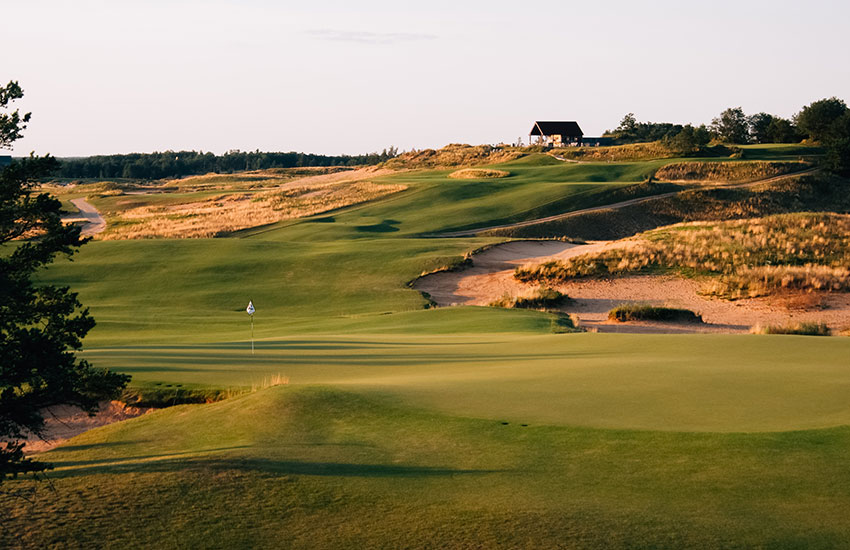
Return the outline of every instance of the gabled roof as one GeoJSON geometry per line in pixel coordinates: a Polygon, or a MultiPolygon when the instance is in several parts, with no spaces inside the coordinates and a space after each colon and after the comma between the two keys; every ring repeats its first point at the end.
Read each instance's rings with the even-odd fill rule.
{"type": "Polygon", "coordinates": [[[535,136],[562,135],[574,137],[579,137],[583,136],[583,132],[575,121],[536,121],[529,135],[535,136]]]}

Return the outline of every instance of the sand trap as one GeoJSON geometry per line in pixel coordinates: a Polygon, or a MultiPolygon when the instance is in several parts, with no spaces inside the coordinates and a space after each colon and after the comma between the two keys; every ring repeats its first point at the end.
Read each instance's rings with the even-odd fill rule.
{"type": "Polygon", "coordinates": [[[27,454],[41,453],[49,450],[63,443],[73,437],[91,429],[145,414],[155,409],[128,406],[118,401],[107,401],[100,404],[100,411],[93,416],[90,416],[77,407],[66,406],[54,407],[46,411],[45,418],[46,427],[43,440],[34,436],[28,440],[24,449],[27,454]]]}
{"type": "MultiPolygon", "coordinates": [[[[676,333],[711,332],[746,333],[755,325],[780,325],[807,321],[827,323],[836,332],[850,327],[850,293],[806,293],[732,301],[705,298],[699,295],[700,281],[669,276],[639,276],[578,280],[554,287],[572,298],[573,302],[561,309],[565,312],[577,315],[583,327],[603,332],[676,333]],[[607,320],[608,311],[617,305],[636,302],[689,309],[703,316],[705,323],[612,323],[607,320]]],[[[472,267],[459,272],[441,272],[425,276],[414,283],[413,288],[428,293],[439,306],[468,305],[486,305],[505,294],[518,295],[530,293],[536,286],[519,283],[513,277],[514,269],[521,265],[568,258],[610,247],[628,246],[628,241],[596,242],[581,245],[552,241],[517,241],[496,246],[474,257],[472,267]]]]}

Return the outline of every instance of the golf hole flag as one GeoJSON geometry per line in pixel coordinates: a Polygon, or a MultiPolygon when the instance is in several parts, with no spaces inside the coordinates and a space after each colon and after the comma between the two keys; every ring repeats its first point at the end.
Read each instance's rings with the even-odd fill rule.
{"type": "Polygon", "coordinates": [[[255,309],[253,305],[252,300],[249,300],[249,303],[245,311],[250,315],[251,321],[251,344],[252,356],[254,353],[254,335],[253,316],[254,312],[255,314],[255,309]]]}

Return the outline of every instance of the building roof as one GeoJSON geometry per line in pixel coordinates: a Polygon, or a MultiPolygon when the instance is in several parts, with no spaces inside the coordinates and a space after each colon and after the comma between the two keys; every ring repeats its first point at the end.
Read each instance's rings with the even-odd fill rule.
{"type": "Polygon", "coordinates": [[[563,135],[573,137],[581,137],[583,133],[576,121],[536,121],[529,135],[536,136],[563,135]]]}

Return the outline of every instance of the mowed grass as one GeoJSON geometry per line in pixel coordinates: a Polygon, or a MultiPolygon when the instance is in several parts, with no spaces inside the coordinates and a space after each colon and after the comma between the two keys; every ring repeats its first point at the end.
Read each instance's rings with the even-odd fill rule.
{"type": "Polygon", "coordinates": [[[6,528],[0,535],[8,547],[201,548],[838,548],[850,538],[850,473],[842,458],[850,449],[850,428],[771,434],[710,434],[604,430],[466,417],[429,411],[389,398],[324,387],[279,387],[209,405],[175,407],[84,434],[63,448],[45,455],[57,465],[50,475],[55,491],[41,490],[31,505],[5,498],[0,503],[6,528]]]}
{"type": "MultiPolygon", "coordinates": [[[[247,388],[275,375],[286,376],[293,386],[321,384],[372,394],[389,395],[401,402],[451,414],[513,421],[623,429],[732,432],[775,431],[819,428],[850,424],[850,404],[845,397],[850,386],[850,340],[786,336],[730,335],[658,335],[498,333],[420,334],[348,334],[344,336],[326,336],[307,333],[287,338],[258,340],[254,356],[244,329],[245,340],[203,345],[140,346],[94,349],[84,355],[95,364],[130,373],[141,387],[162,389],[165,384],[181,383],[184,388],[247,388]]],[[[469,311],[487,311],[484,307],[439,311],[446,325],[458,331],[480,329],[470,323],[469,311]],[[457,313],[461,322],[454,323],[445,315],[457,313]]],[[[419,312],[425,328],[432,312],[419,312]]]]}
{"type": "MultiPolygon", "coordinates": [[[[422,309],[428,302],[404,283],[495,239],[436,239],[422,235],[525,219],[604,203],[666,162],[568,164],[535,155],[499,166],[512,176],[488,181],[447,179],[448,170],[409,172],[386,177],[409,186],[406,191],[373,203],[238,233],[237,238],[89,243],[73,261],[56,264],[43,278],[75,288],[100,324],[86,340],[86,360],[132,374],[139,390],[246,388],[280,374],[289,384],[207,405],[178,406],[85,433],[44,456],[58,467],[50,476],[57,491],[39,490],[32,505],[0,498],[0,547],[209,548],[836,548],[850,540],[850,475],[845,458],[850,450],[850,339],[791,336],[556,334],[557,316],[543,312],[489,308],[422,309]],[[247,299],[255,301],[256,353],[251,355],[247,299]]],[[[27,489],[29,481],[14,481],[8,488],[27,489]]]]}

